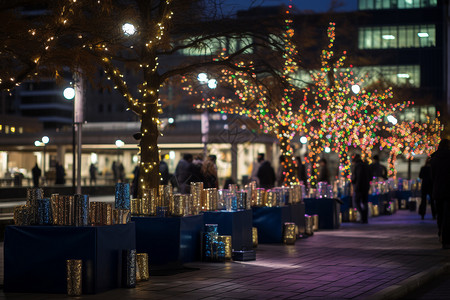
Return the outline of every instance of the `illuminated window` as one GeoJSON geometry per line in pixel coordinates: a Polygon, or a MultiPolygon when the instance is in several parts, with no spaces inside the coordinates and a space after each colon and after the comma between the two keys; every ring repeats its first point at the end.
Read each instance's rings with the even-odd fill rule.
{"type": "Polygon", "coordinates": [[[8,134],[9,132],[9,127],[7,124],[5,127],[5,133],[8,134]]]}
{"type": "Polygon", "coordinates": [[[369,85],[378,82],[387,82],[399,86],[420,87],[420,65],[394,65],[392,66],[374,66],[354,67],[353,70],[357,76],[361,77],[367,74],[368,77],[364,85],[369,85]]]}
{"type": "Polygon", "coordinates": [[[19,133],[22,134],[23,132],[23,127],[19,127],[19,133]]]}
{"type": "Polygon", "coordinates": [[[10,129],[11,133],[15,133],[16,129],[15,131],[15,127],[11,127],[10,129]]]}
{"type": "Polygon", "coordinates": [[[431,7],[437,7],[437,0],[359,0],[358,5],[359,10],[370,10],[377,9],[375,10],[388,9],[413,9],[431,7]]]}
{"type": "Polygon", "coordinates": [[[358,45],[360,49],[377,49],[408,48],[431,47],[436,46],[436,30],[434,25],[410,25],[408,26],[394,26],[372,27],[365,27],[359,28],[358,39],[359,37],[358,45]]]}

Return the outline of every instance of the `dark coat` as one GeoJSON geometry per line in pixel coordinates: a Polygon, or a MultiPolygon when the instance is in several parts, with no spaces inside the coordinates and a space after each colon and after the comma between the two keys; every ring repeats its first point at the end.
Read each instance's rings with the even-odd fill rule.
{"type": "Polygon", "coordinates": [[[370,186],[371,175],[369,166],[364,162],[360,160],[360,161],[355,162],[355,164],[353,170],[351,179],[352,183],[354,186],[354,192],[357,193],[368,193],[370,186]]]}
{"type": "Polygon", "coordinates": [[[264,188],[269,189],[273,187],[275,182],[276,178],[274,170],[269,161],[264,161],[260,166],[257,173],[257,177],[259,178],[259,183],[261,188],[264,188]]]}
{"type": "Polygon", "coordinates": [[[325,182],[330,183],[329,176],[328,166],[326,164],[322,166],[321,166],[319,170],[318,178],[318,182],[325,182]]]}
{"type": "Polygon", "coordinates": [[[432,197],[437,200],[441,200],[450,201],[450,150],[445,149],[441,149],[436,151],[431,157],[431,167],[433,184],[432,193],[432,197]]]}
{"type": "Polygon", "coordinates": [[[159,171],[161,175],[160,185],[168,185],[169,179],[169,170],[168,166],[166,162],[161,160],[160,163],[159,167],[159,171]]]}
{"type": "Polygon", "coordinates": [[[422,167],[419,174],[419,178],[423,179],[422,180],[422,186],[421,188],[422,192],[427,193],[427,194],[432,192],[433,183],[431,167],[432,166],[426,165],[422,167]]]}
{"type": "Polygon", "coordinates": [[[380,178],[387,179],[387,171],[386,167],[375,161],[370,166],[370,174],[371,178],[380,178]]]}

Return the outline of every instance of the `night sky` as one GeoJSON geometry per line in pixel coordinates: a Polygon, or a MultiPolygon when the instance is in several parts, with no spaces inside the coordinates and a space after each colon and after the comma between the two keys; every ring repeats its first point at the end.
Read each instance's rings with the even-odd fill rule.
{"type": "MultiPolygon", "coordinates": [[[[226,0],[224,3],[224,8],[230,12],[234,12],[238,10],[247,9],[253,2],[253,6],[272,6],[281,4],[285,4],[289,3],[289,0],[226,0]]],[[[292,2],[294,6],[301,10],[311,10],[321,12],[328,10],[331,0],[293,0],[292,2]]],[[[345,11],[352,10],[356,10],[357,4],[357,0],[341,0],[345,5],[339,10],[345,11]]]]}

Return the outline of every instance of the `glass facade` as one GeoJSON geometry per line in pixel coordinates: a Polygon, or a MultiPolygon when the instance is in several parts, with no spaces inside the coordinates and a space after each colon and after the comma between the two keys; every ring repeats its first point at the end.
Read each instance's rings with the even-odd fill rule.
{"type": "MultiPolygon", "coordinates": [[[[407,86],[416,88],[420,88],[420,82],[421,74],[419,65],[386,65],[382,66],[373,66],[353,67],[352,70],[357,77],[361,78],[365,78],[363,86],[367,86],[380,81],[389,83],[398,86],[407,86]]],[[[309,71],[301,70],[294,77],[297,86],[303,88],[312,83],[309,71]]]]}
{"type": "Polygon", "coordinates": [[[358,10],[366,10],[395,9],[412,9],[416,8],[437,7],[437,0],[358,0],[358,10]]]}
{"type": "Polygon", "coordinates": [[[388,82],[395,85],[400,86],[408,86],[416,88],[420,87],[420,65],[393,65],[391,66],[369,66],[354,68],[356,74],[365,75],[363,74],[368,74],[368,78],[365,82],[366,85],[380,81],[388,82]]]}
{"type": "Polygon", "coordinates": [[[436,46],[436,32],[435,25],[408,25],[404,26],[394,26],[372,27],[363,27],[359,28],[358,45],[359,49],[377,49],[400,48],[413,48],[432,47],[436,46]]]}

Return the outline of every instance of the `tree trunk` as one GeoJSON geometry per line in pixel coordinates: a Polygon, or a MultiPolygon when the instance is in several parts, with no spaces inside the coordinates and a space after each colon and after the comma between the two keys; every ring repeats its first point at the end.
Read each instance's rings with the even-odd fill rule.
{"type": "Polygon", "coordinates": [[[297,172],[297,163],[294,156],[293,150],[290,144],[292,139],[292,135],[287,136],[279,133],[278,138],[280,145],[280,151],[282,156],[282,160],[280,161],[282,170],[280,184],[287,186],[292,184],[299,183],[297,172]]]}
{"type": "Polygon", "coordinates": [[[142,137],[140,143],[140,149],[141,157],[139,179],[138,198],[141,198],[143,194],[147,189],[156,188],[157,190],[160,182],[159,163],[160,162],[158,143],[159,131],[157,122],[159,117],[158,106],[158,102],[156,100],[146,102],[146,106],[141,116],[141,131],[142,137]]]}

